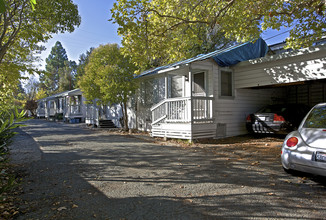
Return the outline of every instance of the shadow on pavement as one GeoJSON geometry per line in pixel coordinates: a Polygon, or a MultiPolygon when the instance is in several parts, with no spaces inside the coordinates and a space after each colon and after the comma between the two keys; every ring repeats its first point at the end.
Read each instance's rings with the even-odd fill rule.
{"type": "Polygon", "coordinates": [[[217,154],[208,153],[199,148],[183,148],[172,146],[162,146],[121,135],[112,135],[40,120],[32,120],[24,130],[36,139],[43,151],[42,160],[31,163],[27,170],[29,174],[24,181],[24,193],[21,197],[27,204],[21,204],[20,208],[24,213],[20,215],[18,219],[93,219],[186,219],[255,218],[322,218],[326,215],[325,204],[326,191],[323,185],[312,181],[285,174],[281,169],[280,163],[273,158],[267,158],[259,164],[251,165],[257,157],[241,158],[221,152],[217,154]]]}

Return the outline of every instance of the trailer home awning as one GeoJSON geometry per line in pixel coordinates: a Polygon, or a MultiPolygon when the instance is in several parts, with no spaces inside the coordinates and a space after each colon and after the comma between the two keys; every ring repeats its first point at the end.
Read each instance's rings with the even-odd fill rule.
{"type": "Polygon", "coordinates": [[[240,62],[258,58],[263,57],[267,54],[268,50],[268,47],[266,43],[263,39],[259,38],[256,42],[252,43],[253,42],[248,42],[237,47],[229,50],[224,51],[212,57],[217,64],[222,67],[235,65],[236,64],[240,62]]]}
{"type": "Polygon", "coordinates": [[[207,54],[201,54],[195,57],[164,66],[162,66],[142,72],[141,74],[135,77],[136,78],[140,77],[159,73],[166,69],[188,64],[197,61],[199,61],[211,58],[221,67],[230,66],[234,65],[240,62],[258,58],[263,57],[267,54],[268,49],[268,45],[266,43],[263,39],[259,38],[254,42],[248,42],[222,50],[218,50],[207,54]]]}

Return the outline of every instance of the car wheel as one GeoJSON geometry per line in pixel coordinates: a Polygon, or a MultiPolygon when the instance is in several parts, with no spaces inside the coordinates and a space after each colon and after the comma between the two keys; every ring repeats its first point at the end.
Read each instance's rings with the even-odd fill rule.
{"type": "Polygon", "coordinates": [[[292,169],[288,169],[284,167],[282,167],[285,172],[289,174],[292,174],[294,171],[292,169]]]}
{"type": "Polygon", "coordinates": [[[284,167],[283,166],[283,170],[287,173],[291,175],[296,176],[300,175],[301,173],[302,172],[291,169],[288,169],[284,167]]]}

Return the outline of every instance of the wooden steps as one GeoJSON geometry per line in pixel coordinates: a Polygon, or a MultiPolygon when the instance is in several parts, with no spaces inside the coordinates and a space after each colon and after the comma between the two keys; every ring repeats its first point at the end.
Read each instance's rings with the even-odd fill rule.
{"type": "Polygon", "coordinates": [[[113,120],[99,120],[99,127],[102,128],[116,128],[115,124],[111,121],[113,120]]]}

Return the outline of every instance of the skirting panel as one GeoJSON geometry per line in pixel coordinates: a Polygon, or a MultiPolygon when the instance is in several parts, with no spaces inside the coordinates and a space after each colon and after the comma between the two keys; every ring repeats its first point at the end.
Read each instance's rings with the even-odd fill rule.
{"type": "Polygon", "coordinates": [[[205,138],[214,138],[216,135],[216,124],[211,123],[207,124],[198,124],[194,125],[186,124],[171,124],[167,123],[165,124],[161,124],[160,126],[156,126],[152,128],[151,135],[154,137],[162,137],[180,139],[186,139],[191,140],[205,138]]]}

